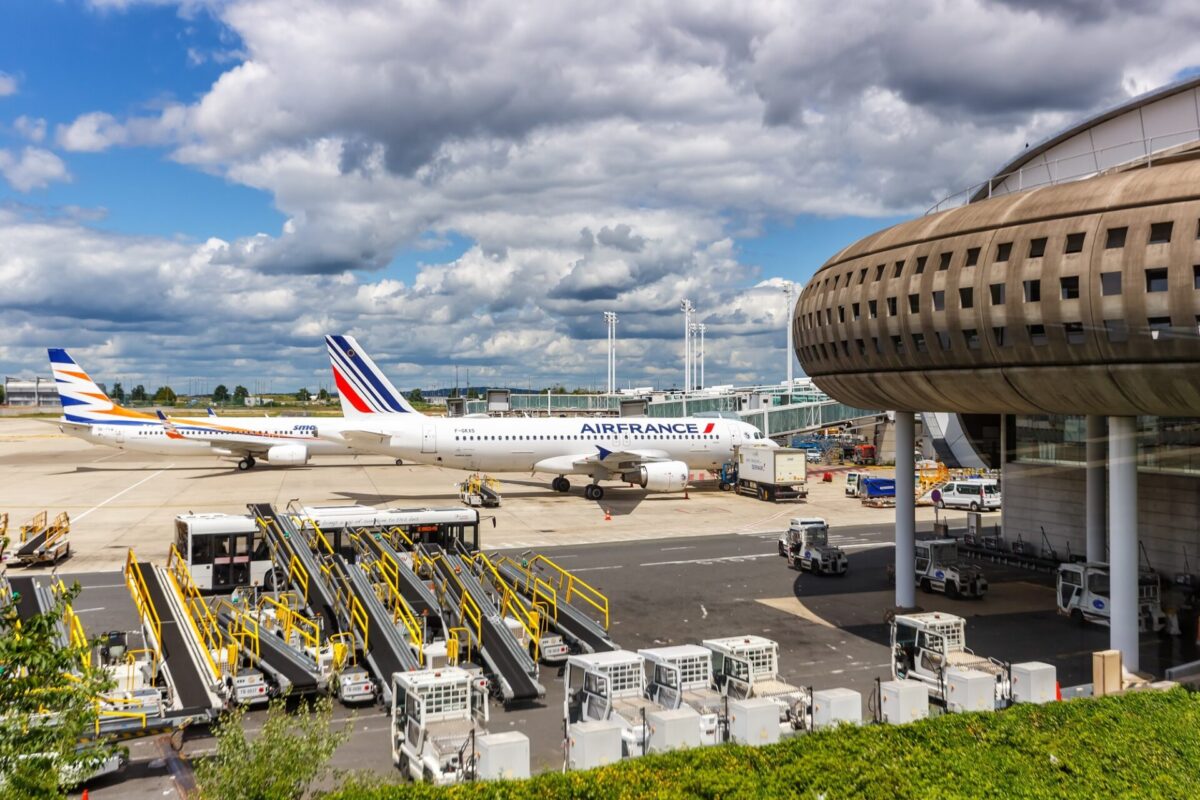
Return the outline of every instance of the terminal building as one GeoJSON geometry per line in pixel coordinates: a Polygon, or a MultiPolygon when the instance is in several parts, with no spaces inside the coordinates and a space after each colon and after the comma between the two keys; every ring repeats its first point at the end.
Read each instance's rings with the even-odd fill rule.
{"type": "Polygon", "coordinates": [[[39,376],[32,378],[18,378],[6,376],[4,382],[4,404],[15,407],[22,407],[43,408],[57,410],[61,405],[56,385],[53,378],[44,378],[39,376]]]}
{"type": "MultiPolygon", "coordinates": [[[[1003,534],[1010,540],[1041,541],[1042,529],[1060,554],[1111,564],[1112,647],[1122,650],[1127,669],[1138,669],[1137,569],[1148,564],[1169,581],[1186,571],[1200,573],[1200,196],[1200,79],[1190,79],[1135,98],[1021,152],[988,181],[962,194],[960,205],[890,227],[851,244],[828,260],[805,287],[792,319],[796,353],[807,374],[834,399],[855,407],[895,409],[897,422],[897,575],[912,570],[913,515],[910,459],[914,411],[955,413],[982,461],[1003,471],[1003,534]]],[[[914,586],[897,581],[897,606],[914,605],[914,586]]]]}

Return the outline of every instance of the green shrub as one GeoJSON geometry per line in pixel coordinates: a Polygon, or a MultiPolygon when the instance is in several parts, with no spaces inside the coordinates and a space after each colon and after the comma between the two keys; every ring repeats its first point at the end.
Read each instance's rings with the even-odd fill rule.
{"type": "Polygon", "coordinates": [[[1179,689],[1034,706],[1019,706],[1002,713],[947,715],[905,726],[846,727],[791,739],[775,746],[752,748],[728,745],[633,759],[592,771],[541,775],[527,781],[465,785],[441,790],[425,786],[349,788],[331,795],[338,800],[391,800],[395,798],[668,798],[855,797],[894,800],[898,798],[1117,798],[1200,798],[1200,696],[1179,689]]]}

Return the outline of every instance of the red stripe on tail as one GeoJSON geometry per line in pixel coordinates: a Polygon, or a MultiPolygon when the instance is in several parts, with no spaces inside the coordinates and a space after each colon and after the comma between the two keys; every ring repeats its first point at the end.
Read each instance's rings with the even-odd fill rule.
{"type": "Polygon", "coordinates": [[[336,385],[341,396],[346,397],[354,408],[361,413],[372,413],[372,411],[354,391],[336,368],[333,371],[336,385]]]}

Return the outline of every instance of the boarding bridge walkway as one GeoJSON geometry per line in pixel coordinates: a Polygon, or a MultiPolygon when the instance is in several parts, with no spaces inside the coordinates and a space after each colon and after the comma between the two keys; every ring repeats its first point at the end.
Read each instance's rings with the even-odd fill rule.
{"type": "Polygon", "coordinates": [[[536,663],[508,626],[501,614],[497,612],[491,598],[480,583],[471,566],[458,554],[442,551],[434,546],[427,546],[426,551],[439,575],[440,583],[457,605],[468,604],[478,613],[476,632],[481,655],[487,667],[495,677],[504,701],[529,701],[544,697],[545,689],[537,680],[538,668],[536,663]]]}
{"type": "MultiPolygon", "coordinates": [[[[393,621],[393,615],[379,598],[369,578],[358,565],[349,563],[343,556],[336,553],[333,557],[333,578],[349,591],[366,617],[365,622],[366,635],[363,649],[365,658],[379,685],[384,704],[390,706],[392,694],[392,676],[398,672],[414,671],[421,668],[420,660],[393,621]]],[[[362,625],[361,621],[350,625],[362,625]]]]}
{"type": "Polygon", "coordinates": [[[168,573],[148,562],[134,562],[132,571],[127,565],[127,578],[136,583],[137,590],[148,604],[148,608],[140,608],[144,631],[148,640],[158,649],[161,665],[171,689],[175,707],[185,713],[220,708],[223,704],[213,688],[211,672],[203,660],[203,644],[197,640],[194,628],[177,596],[168,573]]]}
{"type": "Polygon", "coordinates": [[[323,570],[306,537],[287,514],[278,514],[270,503],[247,504],[250,513],[257,519],[273,553],[277,567],[285,571],[288,582],[300,594],[312,615],[320,624],[326,637],[339,631],[339,621],[334,594],[323,578],[323,570]]]}
{"type": "MultiPolygon", "coordinates": [[[[555,590],[557,580],[550,575],[543,578],[538,575],[539,558],[525,565],[507,557],[501,557],[495,561],[498,570],[503,578],[507,581],[531,603],[553,609],[548,615],[551,624],[568,643],[586,652],[596,653],[617,650],[619,646],[610,638],[606,627],[570,602],[581,589],[573,580],[564,593],[555,590]],[[539,601],[549,592],[554,596],[553,603],[539,601]]],[[[595,607],[607,618],[608,600],[604,598],[603,605],[595,603],[595,607]]]]}

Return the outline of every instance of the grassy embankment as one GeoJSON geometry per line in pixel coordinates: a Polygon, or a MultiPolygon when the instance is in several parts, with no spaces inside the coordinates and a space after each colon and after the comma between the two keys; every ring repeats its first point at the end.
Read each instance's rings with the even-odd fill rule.
{"type": "Polygon", "coordinates": [[[767,797],[894,798],[1200,798],[1200,695],[1178,689],[1167,692],[1138,692],[1122,696],[1018,707],[996,714],[947,715],[906,726],[865,726],[818,733],[762,748],[723,746],[632,759],[593,771],[542,775],[527,781],[465,785],[444,790],[407,785],[345,790],[331,796],[337,800],[389,800],[396,798],[763,798],[767,797]]]}

